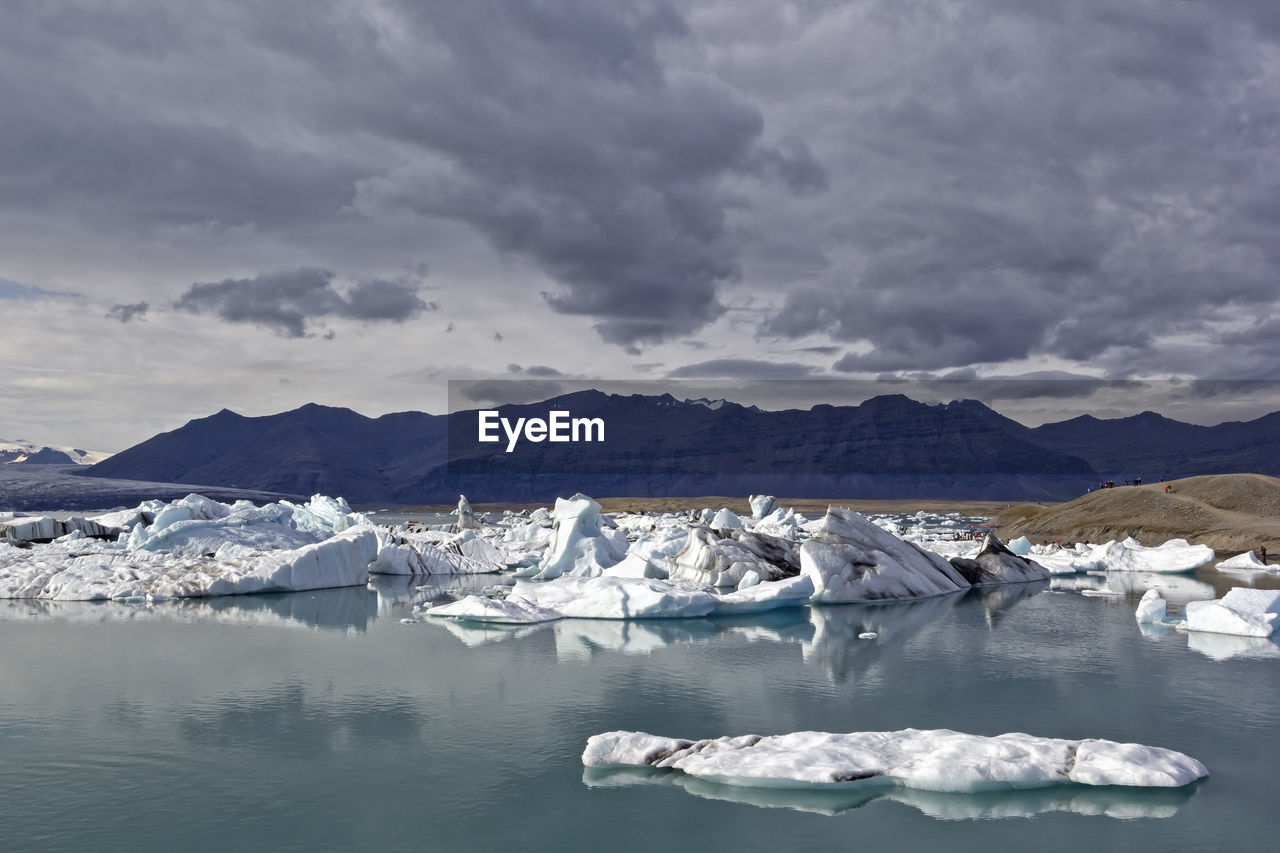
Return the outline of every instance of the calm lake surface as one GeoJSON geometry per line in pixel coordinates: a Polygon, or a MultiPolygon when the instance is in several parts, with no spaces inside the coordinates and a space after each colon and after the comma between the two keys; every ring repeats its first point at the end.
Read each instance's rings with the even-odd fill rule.
{"type": "Polygon", "coordinates": [[[469,628],[436,620],[401,624],[423,594],[411,579],[386,579],[366,588],[149,606],[0,601],[0,847],[9,850],[760,850],[913,849],[978,850],[1273,850],[1280,823],[1275,809],[1280,761],[1280,646],[1273,641],[1140,630],[1132,615],[1139,592],[1099,598],[1030,584],[898,605],[807,608],[737,619],[633,622],[569,621],[512,630],[469,628]],[[833,794],[683,786],[668,776],[585,774],[579,758],[588,735],[620,728],[693,738],[755,732],[884,730],[908,727],[1133,741],[1185,751],[1208,765],[1211,778],[1178,792],[1071,787],[1009,794],[953,795],[861,788],[833,794]]]}

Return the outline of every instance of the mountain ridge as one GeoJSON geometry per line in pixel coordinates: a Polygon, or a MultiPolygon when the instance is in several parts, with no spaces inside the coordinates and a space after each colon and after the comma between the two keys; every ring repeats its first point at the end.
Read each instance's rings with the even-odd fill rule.
{"type": "Polygon", "coordinates": [[[1111,421],[1085,416],[1029,429],[974,399],[928,406],[901,395],[884,395],[855,406],[816,405],[807,410],[763,411],[729,402],[715,407],[667,396],[609,395],[595,390],[576,392],[536,403],[495,407],[504,418],[538,417],[555,407],[602,418],[610,425],[607,446],[543,443],[507,455],[502,443],[482,446],[476,442],[475,409],[443,416],[405,410],[372,418],[348,409],[311,403],[287,412],[250,418],[225,409],[135,445],[85,471],[88,476],[187,482],[303,494],[322,491],[357,501],[416,504],[442,502],[463,491],[476,500],[547,500],[570,489],[605,495],[651,496],[764,492],[822,497],[903,497],[1057,500],[1074,497],[1103,479],[1131,477],[1155,478],[1239,471],[1280,474],[1280,413],[1211,427],[1184,424],[1151,412],[1111,421]]]}

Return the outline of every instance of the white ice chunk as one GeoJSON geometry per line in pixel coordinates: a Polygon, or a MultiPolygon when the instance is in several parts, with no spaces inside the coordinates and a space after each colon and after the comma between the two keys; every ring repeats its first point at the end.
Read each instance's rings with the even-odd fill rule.
{"type": "Polygon", "coordinates": [[[728,529],[742,529],[744,526],[741,518],[727,508],[723,508],[718,511],[709,524],[710,527],[717,530],[728,529]]]}
{"type": "Polygon", "coordinates": [[[562,614],[557,612],[540,608],[524,600],[498,599],[473,595],[469,595],[452,603],[434,607],[427,611],[427,616],[440,617],[450,617],[465,621],[488,622],[506,624],[529,624],[552,621],[562,618],[562,614]]]}
{"type": "Polygon", "coordinates": [[[517,582],[508,599],[527,602],[543,609],[552,610],[571,618],[624,619],[654,618],[681,618],[705,616],[717,608],[717,598],[704,590],[687,584],[678,584],[660,580],[602,577],[564,577],[548,582],[517,582]]]}
{"type": "Polygon", "coordinates": [[[457,508],[458,521],[457,525],[460,530],[471,529],[476,529],[481,526],[474,514],[472,507],[464,495],[460,495],[457,508]]]}
{"type": "Polygon", "coordinates": [[[753,518],[760,520],[772,514],[779,509],[776,499],[772,496],[764,495],[750,495],[748,501],[752,511],[753,518]]]}
{"type": "Polygon", "coordinates": [[[814,601],[832,603],[932,596],[968,588],[969,584],[959,572],[941,556],[924,550],[887,532],[852,510],[832,507],[813,537],[801,546],[801,571],[812,579],[815,588],[814,601]]]}
{"type": "Polygon", "coordinates": [[[625,537],[621,545],[615,536],[604,536],[601,527],[600,505],[591,498],[577,493],[570,499],[557,498],[554,513],[555,520],[549,548],[535,570],[530,572],[536,580],[552,580],[562,576],[587,577],[599,576],[603,570],[620,562],[625,554],[625,537]]]}
{"type": "Polygon", "coordinates": [[[1032,545],[1029,539],[1025,536],[1020,536],[1006,543],[1008,548],[1012,553],[1021,556],[1029,556],[1031,553],[1032,545]]]}
{"type": "Polygon", "coordinates": [[[1280,612],[1280,590],[1264,590],[1245,588],[1233,588],[1222,598],[1217,600],[1189,602],[1184,609],[1185,616],[1184,627],[1189,630],[1259,637],[1269,637],[1274,630],[1277,617],[1280,612]]]}
{"type": "Polygon", "coordinates": [[[1212,549],[1203,545],[1191,545],[1184,539],[1171,539],[1154,548],[1145,547],[1131,537],[1119,542],[1113,541],[1091,548],[1086,559],[1093,564],[1089,569],[1117,571],[1185,572],[1193,570],[1212,561],[1215,555],[1212,549]]]}
{"type": "Polygon", "coordinates": [[[1150,787],[1181,787],[1209,774],[1204,765],[1189,756],[1163,748],[1101,740],[1063,740],[1016,733],[985,737],[944,730],[910,730],[839,734],[803,732],[762,737],[752,735],[689,741],[621,731],[595,735],[588,740],[582,759],[587,767],[648,766],[673,769],[713,782],[750,786],[821,786],[879,778],[910,788],[951,792],[970,792],[1044,787],[1065,783],[1150,787]]]}
{"type": "Polygon", "coordinates": [[[1217,563],[1215,568],[1224,569],[1266,570],[1267,566],[1258,558],[1254,551],[1250,550],[1223,561],[1217,563]]]}
{"type": "Polygon", "coordinates": [[[751,613],[788,607],[796,607],[805,605],[813,594],[814,590],[812,579],[804,575],[781,580],[754,584],[719,596],[716,608],[716,613],[731,614],[751,613]]]}
{"type": "Polygon", "coordinates": [[[1153,588],[1148,590],[1141,599],[1135,613],[1136,620],[1143,624],[1150,624],[1162,622],[1167,618],[1167,604],[1158,590],[1153,588]]]}

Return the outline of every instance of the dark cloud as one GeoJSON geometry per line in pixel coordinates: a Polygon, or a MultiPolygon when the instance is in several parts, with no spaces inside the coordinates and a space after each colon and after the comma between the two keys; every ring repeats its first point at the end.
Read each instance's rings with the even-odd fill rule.
{"type": "Polygon", "coordinates": [[[560,371],[552,367],[541,365],[534,365],[526,368],[517,363],[512,363],[507,366],[508,373],[522,374],[534,377],[559,377],[565,375],[560,371]]]}
{"type": "Polygon", "coordinates": [[[792,362],[777,362],[749,359],[725,358],[711,360],[683,366],[671,371],[666,375],[673,378],[773,379],[796,378],[809,376],[817,371],[813,366],[792,362]]]}
{"type": "Polygon", "coordinates": [[[122,323],[127,323],[136,319],[141,320],[145,318],[149,308],[149,304],[145,301],[128,304],[116,304],[109,310],[107,317],[118,321],[122,323]]]}
{"type": "Polygon", "coordinates": [[[485,405],[501,405],[539,402],[566,393],[562,384],[549,380],[496,380],[455,381],[450,383],[450,391],[451,409],[461,408],[457,403],[469,402],[485,405]]]}
{"type": "Polygon", "coordinates": [[[607,341],[625,346],[679,337],[699,329],[723,313],[718,289],[739,277],[740,236],[728,226],[729,212],[743,203],[730,184],[745,177],[762,176],[800,194],[825,188],[827,175],[806,144],[793,138],[771,147],[763,142],[764,120],[757,105],[711,74],[665,69],[662,52],[691,39],[683,14],[667,2],[604,4],[559,0],[527,7],[488,2],[404,5],[403,19],[415,38],[447,49],[447,58],[428,50],[425,63],[392,83],[392,97],[360,105],[359,122],[406,144],[425,147],[445,158],[404,167],[360,183],[356,208],[373,215],[389,210],[459,220],[478,228],[503,253],[531,260],[562,286],[543,295],[554,311],[597,318],[596,330],[607,341]],[[430,74],[430,92],[423,92],[418,76],[430,74]]]}
{"type": "MultiPolygon", "coordinates": [[[[1154,369],[1176,339],[1255,312],[1275,313],[1280,252],[1272,236],[1280,222],[1275,174],[1280,148],[1280,105],[1262,93],[1275,89],[1277,73],[1264,57],[1274,50],[1274,4],[1060,3],[999,2],[903,13],[897,4],[878,4],[844,57],[831,56],[825,101],[841,115],[847,181],[832,180],[847,212],[829,210],[828,233],[840,246],[840,265],[790,288],[761,330],[766,337],[795,338],[815,333],[865,345],[836,363],[841,371],[932,369],[996,363],[1042,354],[1129,371],[1154,369]],[[878,81],[874,87],[857,87],[859,75],[878,81]],[[893,53],[875,52],[876,42],[895,45],[893,53]],[[859,46],[872,51],[864,63],[857,59],[859,46]]],[[[1280,369],[1259,338],[1235,344],[1236,358],[1280,369]]]]}
{"type": "MultiPolygon", "coordinates": [[[[172,305],[179,310],[218,317],[228,322],[253,324],[271,329],[287,337],[304,337],[312,320],[334,317],[371,322],[399,323],[437,307],[417,296],[418,286],[408,281],[373,280],[356,284],[344,295],[333,286],[334,272],[315,268],[300,268],[264,274],[250,279],[229,279],[218,282],[192,284],[172,305]]],[[[332,339],[334,330],[328,330],[324,337],[332,339]]]]}
{"type": "MultiPolygon", "coordinates": [[[[1111,379],[1174,375],[1240,380],[1280,376],[1280,100],[1280,5],[1271,0],[905,3],[900,0],[733,0],[543,0],[537,3],[436,0],[230,0],[201,4],[67,0],[9,4],[0,31],[0,250],[17,278],[39,274],[93,299],[89,328],[115,303],[164,305],[154,282],[202,279],[177,300],[185,309],[290,335],[332,335],[338,319],[383,323],[435,309],[416,282],[428,256],[452,318],[412,341],[414,363],[457,364],[446,345],[460,338],[487,345],[493,329],[525,328],[547,312],[547,334],[575,335],[587,324],[620,348],[605,363],[665,360],[662,370],[808,376],[814,356],[842,373],[1007,375],[1042,363],[1111,379]],[[679,367],[682,352],[741,357],[679,367]],[[287,269],[304,257],[317,268],[254,276],[242,270],[287,269]]],[[[535,355],[482,346],[475,369],[486,374],[535,355]]],[[[0,301],[75,295],[0,280],[0,301]]],[[[590,340],[566,340],[559,364],[594,363],[590,340]]],[[[165,326],[155,317],[126,331],[160,341],[165,326]]]]}

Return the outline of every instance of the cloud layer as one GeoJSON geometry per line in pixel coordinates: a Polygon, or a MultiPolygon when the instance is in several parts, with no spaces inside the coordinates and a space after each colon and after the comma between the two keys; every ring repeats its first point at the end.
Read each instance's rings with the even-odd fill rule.
{"type": "MultiPolygon", "coordinates": [[[[176,9],[161,0],[18,2],[0,28],[0,300],[37,318],[0,346],[3,361],[30,365],[33,375],[0,383],[0,403],[35,418],[42,400],[84,399],[85,389],[60,379],[88,359],[118,366],[131,399],[102,383],[101,418],[126,410],[175,413],[232,406],[256,411],[321,397],[375,411],[431,406],[392,384],[309,380],[287,367],[300,361],[373,364],[375,375],[504,376],[514,361],[530,376],[867,377],[971,372],[975,377],[1050,371],[1111,378],[1253,379],[1280,375],[1280,100],[1280,12],[1274,0],[1197,2],[837,0],[546,0],[539,2],[421,0],[231,0],[176,9]],[[178,387],[149,396],[140,351],[188,369],[178,387]],[[196,368],[217,359],[253,378],[271,364],[269,378],[226,385],[196,368]],[[345,322],[367,324],[366,335],[331,335],[345,322]],[[374,337],[396,323],[394,354],[374,337]]],[[[28,433],[65,419],[53,402],[28,433]]]]}
{"type": "Polygon", "coordinates": [[[333,287],[334,273],[323,269],[303,268],[260,275],[250,279],[228,279],[217,282],[192,284],[173,304],[177,310],[198,314],[208,314],[232,323],[249,323],[266,327],[288,337],[301,337],[307,334],[313,320],[331,317],[342,317],[359,321],[401,323],[437,306],[418,297],[418,286],[408,282],[373,280],[357,283],[344,295],[333,287]]]}

